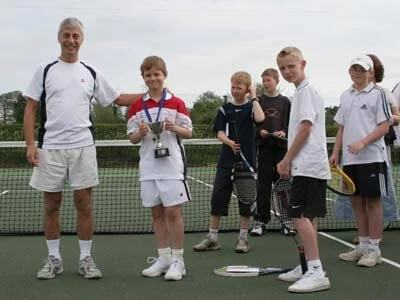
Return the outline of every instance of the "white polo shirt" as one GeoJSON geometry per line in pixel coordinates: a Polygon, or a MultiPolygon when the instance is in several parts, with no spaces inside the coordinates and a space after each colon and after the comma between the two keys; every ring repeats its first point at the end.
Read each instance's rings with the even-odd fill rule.
{"type": "MultiPolygon", "coordinates": [[[[139,168],[140,172],[140,181],[149,180],[168,180],[175,179],[179,180],[184,179],[186,159],[182,138],[172,131],[163,130],[160,136],[163,146],[169,149],[170,156],[156,159],[154,156],[154,150],[156,146],[154,134],[150,132],[142,138],[139,154],[140,156],[139,168]]],[[[148,94],[144,94],[143,99],[133,102],[128,112],[127,134],[138,132],[141,122],[150,123],[145,112],[142,100],[144,100],[152,121],[155,122],[159,111],[159,102],[150,98],[148,94]]],[[[182,127],[192,130],[192,124],[189,113],[183,100],[167,92],[165,102],[160,112],[158,121],[163,121],[167,119],[182,127]]]]}
{"type": "MultiPolygon", "coordinates": [[[[45,84],[46,96],[45,111],[46,121],[44,125],[45,131],[42,148],[47,149],[68,149],[86,146],[94,144],[94,138],[89,128],[93,125],[90,119],[90,100],[93,95],[97,101],[103,106],[107,106],[117,99],[120,94],[111,86],[102,73],[93,66],[89,65],[96,73],[96,82],[88,69],[79,61],[72,63],[67,63],[60,60],[56,60],[59,61],[50,67],[47,74],[45,84]]],[[[50,63],[56,61],[53,61],[40,65],[23,95],[39,102],[43,89],[43,80],[44,68],[50,63]]],[[[45,109],[42,105],[40,109],[45,109]]]]}
{"type": "Polygon", "coordinates": [[[292,165],[291,172],[293,176],[304,176],[322,179],[330,179],[330,171],[327,150],[325,124],[325,111],[323,98],[320,95],[306,78],[297,88],[293,96],[289,122],[288,139],[288,146],[289,148],[298,132],[299,128],[301,122],[306,120],[312,123],[312,127],[310,135],[300,151],[293,160],[292,165]]]}
{"type": "MultiPolygon", "coordinates": [[[[392,93],[393,98],[396,104],[400,107],[400,82],[396,84],[391,93],[392,93]]],[[[400,125],[396,125],[398,126],[394,126],[394,129],[396,134],[397,140],[396,138],[395,144],[398,145],[400,144],[400,125]]]]}
{"type": "Polygon", "coordinates": [[[379,139],[368,145],[357,154],[350,154],[348,150],[349,145],[362,139],[376,129],[377,125],[384,121],[391,120],[391,114],[386,96],[382,88],[375,86],[371,83],[361,91],[357,91],[353,86],[341,94],[340,101],[340,105],[337,113],[334,119],[338,124],[344,126],[342,148],[342,159],[343,165],[362,164],[387,161],[386,149],[383,136],[379,139]]]}

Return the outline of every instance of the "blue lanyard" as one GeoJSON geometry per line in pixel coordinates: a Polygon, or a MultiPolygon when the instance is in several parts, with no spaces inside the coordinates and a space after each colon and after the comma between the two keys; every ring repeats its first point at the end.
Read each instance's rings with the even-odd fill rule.
{"type": "MultiPolygon", "coordinates": [[[[166,89],[164,89],[163,92],[162,96],[159,102],[158,111],[157,116],[155,122],[158,122],[161,110],[163,106],[166,99],[166,89]]],[[[144,111],[146,115],[149,122],[152,123],[152,119],[150,114],[146,106],[145,101],[143,96],[142,100],[144,111]]]]}

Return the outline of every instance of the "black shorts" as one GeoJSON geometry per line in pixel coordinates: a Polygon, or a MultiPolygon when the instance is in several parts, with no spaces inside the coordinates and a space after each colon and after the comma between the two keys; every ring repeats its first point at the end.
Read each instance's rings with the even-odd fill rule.
{"type": "MultiPolygon", "coordinates": [[[[216,216],[228,216],[229,204],[231,199],[233,188],[231,177],[231,169],[225,168],[217,168],[211,200],[211,215],[216,216]]],[[[252,213],[253,209],[253,205],[248,205],[241,203],[243,202],[238,201],[239,205],[239,212],[240,216],[246,217],[250,217],[252,213]]]]}
{"type": "Polygon", "coordinates": [[[327,180],[319,179],[310,177],[300,176],[293,177],[291,195],[291,207],[289,210],[289,215],[293,218],[307,217],[311,219],[317,217],[325,217],[327,212],[326,203],[326,192],[327,180]]]}
{"type": "Polygon", "coordinates": [[[347,165],[343,167],[343,171],[352,179],[354,183],[356,188],[355,195],[359,195],[364,198],[379,198],[387,194],[387,166],[385,162],[376,162],[374,163],[365,164],[347,165]]]}

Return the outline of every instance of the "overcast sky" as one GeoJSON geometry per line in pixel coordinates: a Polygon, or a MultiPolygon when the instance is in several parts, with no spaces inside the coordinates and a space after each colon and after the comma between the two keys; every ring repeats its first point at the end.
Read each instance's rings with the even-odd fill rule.
{"type": "MultiPolygon", "coordinates": [[[[234,72],[242,70],[249,72],[256,82],[260,82],[260,75],[266,67],[276,67],[276,55],[282,47],[293,45],[301,48],[307,62],[306,73],[325,97],[325,106],[338,105],[340,95],[351,83],[347,72],[350,60],[360,54],[374,53],[380,57],[385,66],[386,74],[382,85],[390,89],[400,80],[400,41],[398,34],[400,4],[398,0],[373,1],[369,0],[337,0],[333,1],[313,0],[91,0],[1,0],[0,5],[0,38],[1,44],[0,67],[1,72],[0,93],[25,89],[39,64],[60,55],[57,32],[60,21],[67,17],[74,16],[80,19],[85,27],[85,40],[80,53],[81,60],[96,65],[121,92],[144,92],[144,85],[138,69],[145,56],[158,55],[165,59],[169,73],[166,85],[178,96],[182,97],[190,108],[198,95],[209,90],[222,96],[230,92],[230,77],[234,72]]],[[[289,96],[293,93],[293,86],[281,80],[280,89],[289,96]]]]}

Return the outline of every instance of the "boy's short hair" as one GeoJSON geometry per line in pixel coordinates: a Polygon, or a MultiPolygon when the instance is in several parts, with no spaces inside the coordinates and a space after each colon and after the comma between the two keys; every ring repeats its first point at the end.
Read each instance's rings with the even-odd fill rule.
{"type": "Polygon", "coordinates": [[[291,46],[289,46],[284,48],[278,53],[277,58],[285,57],[286,56],[291,55],[298,58],[299,60],[303,61],[304,59],[302,52],[297,47],[291,46]]]}
{"type": "Polygon", "coordinates": [[[375,76],[375,82],[378,83],[382,82],[382,81],[384,77],[384,67],[381,61],[376,55],[372,54],[367,54],[371,59],[373,63],[373,67],[375,76]]]}
{"type": "Polygon", "coordinates": [[[147,71],[154,67],[155,68],[159,70],[166,76],[168,74],[165,62],[161,57],[157,56],[149,56],[145,58],[140,67],[141,75],[143,76],[145,71],[147,71]]]}
{"type": "Polygon", "coordinates": [[[236,82],[234,83],[243,84],[247,86],[245,87],[250,87],[252,83],[251,75],[248,73],[244,71],[240,71],[234,73],[231,78],[231,82],[236,82]]]}
{"type": "Polygon", "coordinates": [[[273,68],[269,68],[265,69],[261,75],[261,77],[268,76],[272,77],[273,78],[277,81],[279,81],[279,74],[277,70],[273,68]]]}

